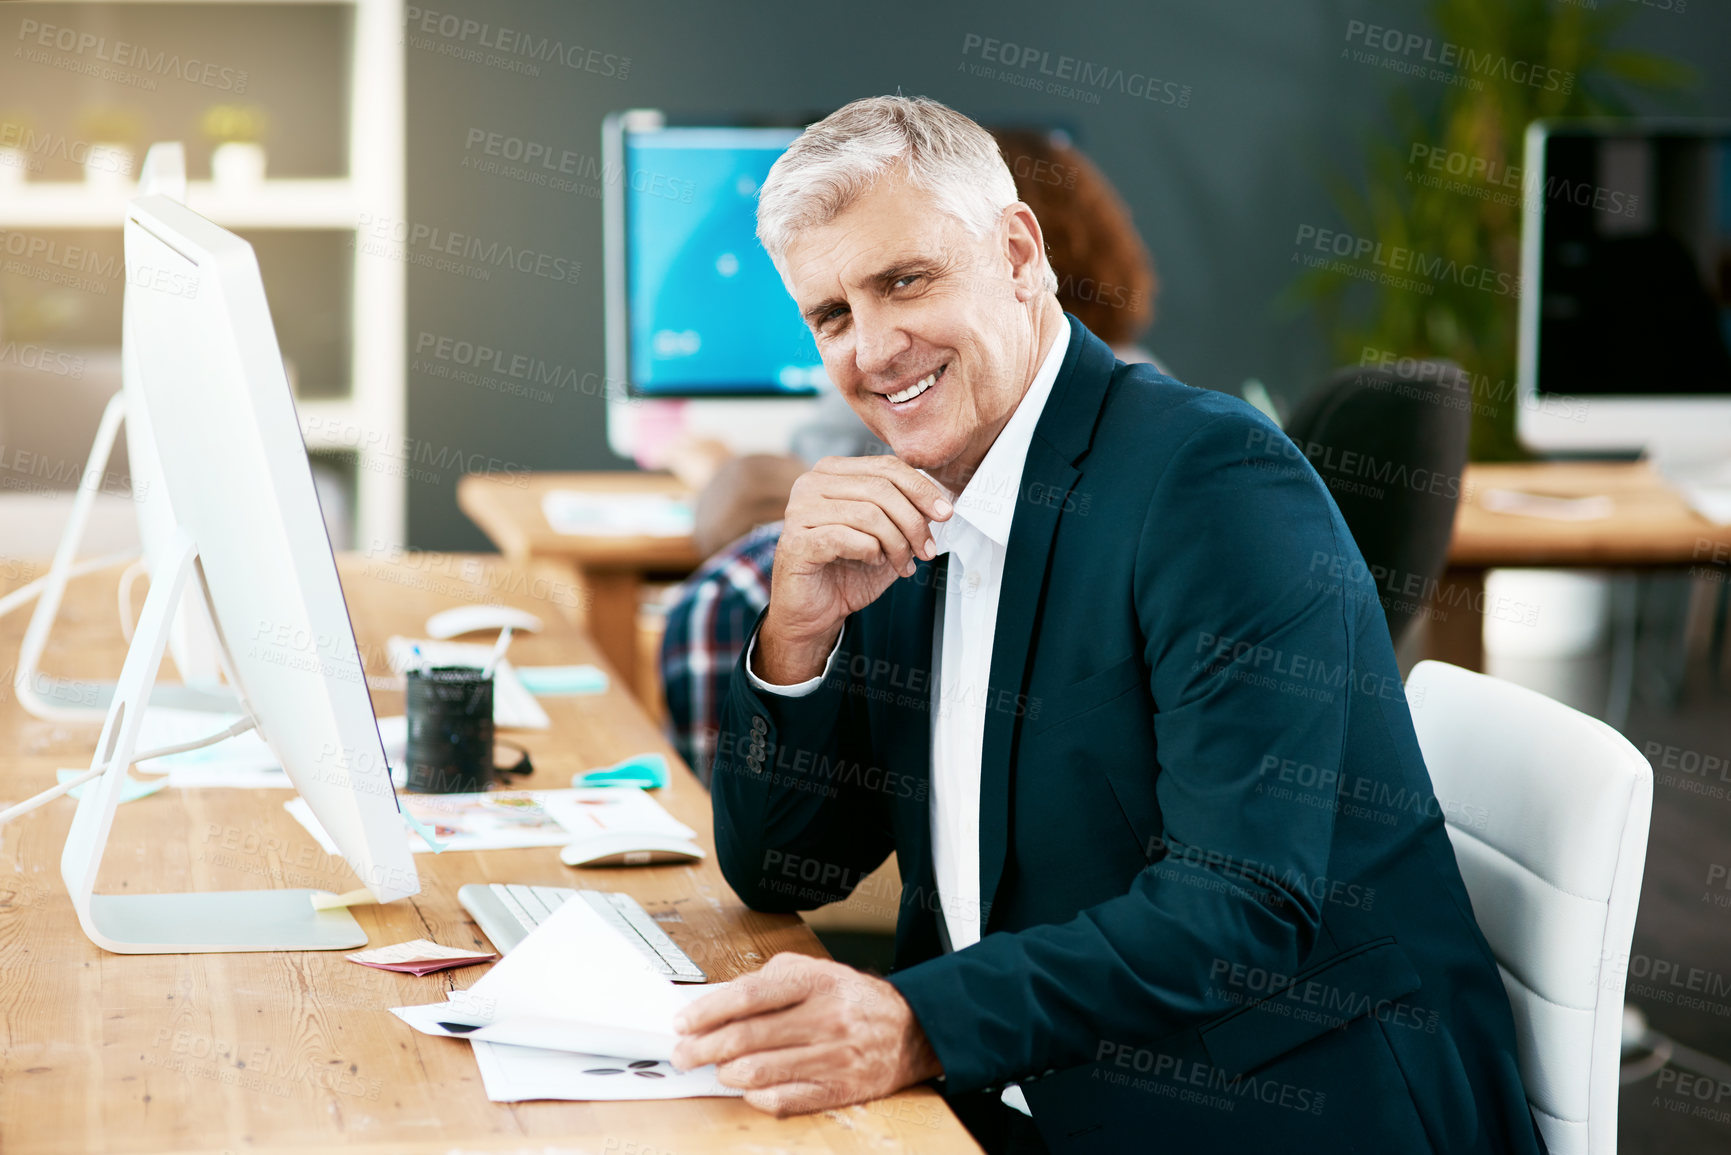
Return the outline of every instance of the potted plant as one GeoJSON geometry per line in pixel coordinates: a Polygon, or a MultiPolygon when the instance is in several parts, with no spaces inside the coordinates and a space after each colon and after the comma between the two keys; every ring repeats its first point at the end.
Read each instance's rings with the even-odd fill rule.
{"type": "Polygon", "coordinates": [[[212,179],[218,186],[250,188],[263,182],[266,170],[266,153],[262,141],[265,125],[265,114],[257,106],[231,104],[211,106],[201,119],[204,134],[215,142],[211,157],[212,179]]]}
{"type": "Polygon", "coordinates": [[[142,118],[136,110],[118,106],[93,106],[79,116],[78,125],[81,135],[89,143],[83,164],[86,184],[109,188],[124,188],[133,172],[136,146],[143,133],[142,118]]]}
{"type": "Polygon", "coordinates": [[[0,110],[0,187],[10,188],[18,186],[26,180],[30,172],[41,166],[35,163],[24,143],[34,137],[33,120],[29,114],[21,110],[0,110]]]}
{"type": "MultiPolygon", "coordinates": [[[[1392,251],[1401,248],[1474,264],[1518,281],[1520,261],[1522,142],[1527,123],[1542,117],[1627,115],[1633,94],[1668,99],[1690,91],[1700,80],[1687,66],[1619,45],[1617,32],[1631,14],[1628,6],[1551,5],[1547,0],[1432,0],[1429,13],[1441,40],[1472,46],[1482,58],[1544,66],[1570,83],[1539,86],[1486,78],[1481,92],[1469,86],[1409,82],[1392,86],[1385,127],[1366,142],[1363,182],[1339,174],[1329,180],[1347,230],[1392,251]],[[1468,197],[1445,182],[1426,182],[1412,164],[1414,142],[1505,175],[1515,195],[1484,183],[1468,197]]],[[[1516,377],[1517,298],[1444,282],[1427,294],[1398,290],[1372,290],[1336,264],[1302,271],[1289,298],[1312,303],[1342,363],[1352,363],[1366,347],[1418,358],[1447,358],[1496,387],[1473,396],[1471,455],[1473,460],[1511,460],[1524,456],[1516,438],[1516,406],[1506,387],[1516,377]]]]}

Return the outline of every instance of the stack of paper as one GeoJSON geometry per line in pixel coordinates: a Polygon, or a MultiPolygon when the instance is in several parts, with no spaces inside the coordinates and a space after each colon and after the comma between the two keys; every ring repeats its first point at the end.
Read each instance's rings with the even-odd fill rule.
{"type": "Polygon", "coordinates": [[[396,1008],[392,1012],[423,1034],[472,1040],[490,1098],[500,1102],[534,1098],[611,1099],[676,1098],[739,1094],[717,1082],[713,1066],[681,1074],[668,1064],[676,1038],[671,1022],[683,1003],[717,989],[713,986],[683,991],[654,969],[642,954],[605,923],[587,902],[566,902],[539,925],[513,951],[466,991],[453,991],[446,1003],[396,1008]]]}

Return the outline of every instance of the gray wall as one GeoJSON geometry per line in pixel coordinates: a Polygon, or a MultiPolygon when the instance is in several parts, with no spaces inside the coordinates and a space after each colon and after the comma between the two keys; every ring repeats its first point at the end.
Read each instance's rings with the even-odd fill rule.
{"type": "MultiPolygon", "coordinates": [[[[1348,19],[1428,31],[1428,3],[1330,0],[1114,0],[1091,4],[893,0],[855,8],[769,3],[441,0],[438,11],[594,49],[593,71],[543,63],[537,77],[451,55],[462,41],[416,32],[409,45],[409,220],[583,263],[574,284],[498,269],[487,280],[415,266],[410,269],[409,346],[443,336],[491,346],[598,377],[603,368],[601,206],[594,179],[572,192],[539,187],[465,167],[471,131],[492,131],[595,158],[604,114],[623,107],[789,116],[884,91],[931,95],[985,122],[1060,120],[1072,126],[1079,143],[1121,189],[1154,255],[1163,283],[1157,320],[1144,342],[1189,383],[1233,391],[1254,375],[1288,400],[1329,366],[1316,320],[1276,304],[1293,277],[1293,236],[1299,222],[1339,222],[1322,177],[1333,166],[1350,166],[1397,85],[1413,85],[1416,99],[1435,99],[1437,87],[1341,57],[1348,19]],[[976,77],[965,70],[969,34],[1008,41],[1190,86],[1183,108],[1105,90],[1095,104],[976,77]]],[[[507,395],[414,370],[410,380],[409,434],[435,457],[452,449],[535,470],[627,468],[605,445],[602,400],[592,391],[559,389],[550,400],[507,395]]],[[[1599,3],[1629,8],[1623,41],[1694,63],[1705,81],[1690,110],[1731,114],[1723,46],[1731,41],[1731,6],[1696,3],[1680,14],[1613,0],[1599,3]]],[[[485,540],[455,508],[453,475],[410,484],[411,544],[438,549],[485,548],[485,540]]]]}

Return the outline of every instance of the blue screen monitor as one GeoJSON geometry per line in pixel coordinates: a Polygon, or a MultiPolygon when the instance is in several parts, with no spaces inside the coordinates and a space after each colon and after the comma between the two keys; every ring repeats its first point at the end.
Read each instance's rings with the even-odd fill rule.
{"type": "Polygon", "coordinates": [[[641,397],[811,396],[826,380],[813,339],[755,234],[757,193],[771,166],[802,130],[796,128],[667,126],[657,112],[632,112],[610,116],[603,143],[615,164],[607,234],[611,347],[623,339],[625,357],[610,347],[610,365],[624,367],[629,394],[641,397]]]}

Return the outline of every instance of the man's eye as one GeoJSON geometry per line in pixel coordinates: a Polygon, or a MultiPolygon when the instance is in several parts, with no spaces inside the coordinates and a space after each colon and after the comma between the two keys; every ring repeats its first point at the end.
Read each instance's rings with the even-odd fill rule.
{"type": "Polygon", "coordinates": [[[921,279],[922,279],[922,274],[906,274],[896,279],[894,283],[894,287],[903,287],[921,279]]]}

